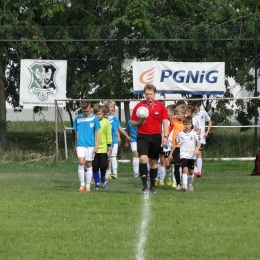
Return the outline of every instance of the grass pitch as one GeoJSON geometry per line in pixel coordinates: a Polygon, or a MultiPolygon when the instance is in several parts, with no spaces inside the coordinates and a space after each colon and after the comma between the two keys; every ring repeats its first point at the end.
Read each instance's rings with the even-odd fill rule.
{"type": "Polygon", "coordinates": [[[202,179],[194,179],[194,192],[185,192],[177,191],[167,186],[156,188],[157,194],[145,197],[140,194],[142,180],[133,178],[131,164],[119,164],[119,178],[115,180],[109,180],[109,188],[82,194],[78,192],[79,184],[77,174],[77,162],[75,158],[68,161],[62,161],[58,167],[53,163],[12,163],[0,165],[0,188],[1,194],[0,207],[1,211],[0,218],[0,259],[134,259],[259,259],[260,251],[258,243],[260,239],[260,223],[258,219],[260,210],[260,177],[249,176],[254,166],[252,162],[204,162],[202,179]],[[142,230],[142,224],[146,221],[147,226],[142,230]]]}

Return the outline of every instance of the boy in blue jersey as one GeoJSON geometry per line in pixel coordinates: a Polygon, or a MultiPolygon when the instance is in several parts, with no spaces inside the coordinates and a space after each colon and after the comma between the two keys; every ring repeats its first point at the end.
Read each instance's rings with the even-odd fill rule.
{"type": "Polygon", "coordinates": [[[99,104],[95,104],[93,110],[94,108],[94,113],[99,119],[100,125],[101,125],[99,137],[98,151],[95,154],[94,160],[93,163],[93,175],[95,182],[95,189],[99,189],[100,185],[100,176],[101,178],[101,187],[104,188],[106,187],[107,181],[105,178],[107,165],[108,165],[108,154],[111,150],[112,136],[111,131],[111,127],[108,119],[104,117],[104,114],[108,116],[109,112],[109,107],[104,105],[102,108],[99,104]]]}
{"type": "Polygon", "coordinates": [[[121,124],[118,118],[114,115],[115,111],[115,102],[111,100],[108,100],[105,104],[109,106],[110,110],[110,113],[108,118],[111,125],[113,125],[113,128],[115,125],[117,129],[115,133],[114,134],[112,129],[112,147],[111,160],[109,160],[109,164],[107,170],[107,175],[111,176],[110,177],[110,178],[117,179],[117,171],[118,167],[117,158],[118,148],[121,144],[120,132],[129,140],[131,140],[131,138],[129,137],[121,126],[121,124]],[[112,165],[112,169],[113,171],[111,175],[110,174],[110,162],[112,165]]]}
{"type": "Polygon", "coordinates": [[[82,114],[80,114],[75,118],[73,126],[73,130],[75,131],[75,142],[74,151],[78,157],[78,176],[80,181],[80,185],[79,192],[90,192],[90,184],[92,176],[92,163],[95,154],[98,150],[99,137],[99,133],[100,125],[98,117],[92,114],[93,109],[90,104],[90,102],[84,101],[81,105],[82,114]],[[86,183],[84,180],[84,166],[86,166],[85,174],[86,176],[86,183]]]}
{"type": "Polygon", "coordinates": [[[134,176],[136,179],[139,175],[139,156],[137,150],[137,127],[131,125],[131,120],[128,120],[128,122],[125,130],[127,134],[131,137],[131,143],[126,137],[125,146],[127,148],[129,148],[131,145],[131,149],[133,154],[133,159],[132,164],[133,166],[134,176]]]}

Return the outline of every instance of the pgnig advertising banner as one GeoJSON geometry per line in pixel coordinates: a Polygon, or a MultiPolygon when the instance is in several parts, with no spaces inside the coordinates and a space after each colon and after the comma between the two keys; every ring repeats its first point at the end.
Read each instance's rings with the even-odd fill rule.
{"type": "Polygon", "coordinates": [[[157,90],[157,93],[168,94],[181,94],[204,95],[202,94],[211,95],[222,95],[225,91],[225,62],[175,62],[153,61],[147,61],[143,62],[133,62],[133,85],[135,94],[143,94],[143,89],[146,84],[154,84],[157,90]]]}
{"type": "MultiPolygon", "coordinates": [[[[38,60],[24,59],[21,60],[20,81],[20,105],[33,106],[54,106],[55,99],[66,99],[66,87],[67,65],[67,60],[38,60]]],[[[57,106],[65,106],[65,102],[59,102],[57,106]]]]}

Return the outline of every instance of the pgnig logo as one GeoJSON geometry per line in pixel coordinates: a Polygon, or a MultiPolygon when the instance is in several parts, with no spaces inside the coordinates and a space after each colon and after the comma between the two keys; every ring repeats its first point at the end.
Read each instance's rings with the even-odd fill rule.
{"type": "MultiPolygon", "coordinates": [[[[162,69],[160,73],[160,82],[166,82],[169,80],[171,80],[177,83],[205,83],[205,82],[213,84],[213,83],[217,83],[218,79],[218,75],[219,71],[217,70],[206,71],[204,70],[178,70],[174,71],[166,69],[162,69]]],[[[150,68],[152,69],[147,70],[140,75],[139,79],[140,83],[145,84],[151,84],[154,80],[156,70],[155,68],[157,67],[150,68]]]]}

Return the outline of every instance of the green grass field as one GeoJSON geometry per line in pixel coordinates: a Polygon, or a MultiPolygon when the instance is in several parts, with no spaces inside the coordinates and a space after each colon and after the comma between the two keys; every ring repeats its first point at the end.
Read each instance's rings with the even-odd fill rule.
{"type": "Polygon", "coordinates": [[[79,184],[77,174],[77,159],[73,158],[68,161],[62,161],[58,167],[55,162],[9,163],[0,165],[0,188],[1,194],[0,207],[1,211],[0,218],[0,259],[143,259],[240,259],[259,259],[260,249],[258,242],[260,238],[260,224],[259,220],[260,206],[260,177],[249,176],[254,166],[252,161],[246,162],[204,162],[203,178],[194,180],[194,192],[185,192],[177,191],[168,186],[158,187],[155,195],[140,195],[141,185],[141,179],[133,179],[131,164],[119,163],[119,178],[115,180],[109,180],[109,188],[82,194],[78,192],[79,184]]]}

